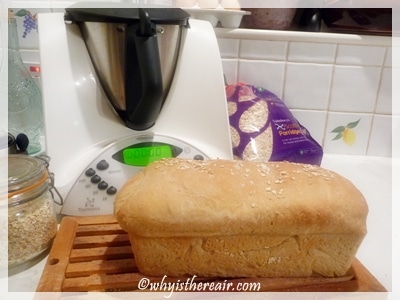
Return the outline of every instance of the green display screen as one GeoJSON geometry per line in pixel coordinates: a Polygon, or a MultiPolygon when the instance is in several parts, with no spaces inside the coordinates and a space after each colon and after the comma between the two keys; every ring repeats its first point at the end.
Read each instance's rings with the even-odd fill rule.
{"type": "Polygon", "coordinates": [[[156,161],[163,158],[169,158],[173,157],[173,152],[171,146],[164,144],[160,145],[144,146],[139,147],[125,148],[122,154],[124,163],[128,165],[135,166],[146,166],[152,162],[156,161]]]}

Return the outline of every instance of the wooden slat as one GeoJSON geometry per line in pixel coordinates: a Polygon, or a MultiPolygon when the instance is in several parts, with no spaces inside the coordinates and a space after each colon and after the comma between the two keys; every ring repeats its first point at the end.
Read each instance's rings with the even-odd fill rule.
{"type": "Polygon", "coordinates": [[[110,214],[106,215],[101,215],[86,217],[71,217],[69,216],[65,218],[72,218],[76,220],[79,224],[81,226],[88,225],[107,224],[116,224],[117,222],[114,216],[115,215],[110,214]]]}
{"type": "Polygon", "coordinates": [[[127,273],[138,272],[136,265],[133,259],[120,259],[116,260],[96,260],[88,262],[83,262],[68,264],[65,274],[65,278],[88,276],[94,274],[101,274],[105,273],[110,274],[127,273]]]}
{"type": "Polygon", "coordinates": [[[76,292],[91,291],[124,290],[133,290],[137,287],[138,281],[141,277],[134,273],[126,273],[124,274],[117,274],[113,275],[101,274],[93,274],[89,276],[85,277],[71,278],[66,278],[63,285],[63,292],[76,292]]]}
{"type": "MultiPolygon", "coordinates": [[[[228,283],[232,283],[232,287],[237,287],[239,283],[241,287],[245,286],[250,287],[259,286],[260,291],[288,291],[289,289],[293,289],[293,291],[299,288],[307,287],[308,286],[313,287],[317,286],[324,287],[331,284],[336,284],[340,286],[345,282],[350,282],[354,275],[350,275],[346,276],[333,278],[316,277],[298,278],[247,278],[229,279],[228,283]]],[[[222,282],[221,280],[217,280],[214,282],[222,282]]],[[[356,282],[353,282],[352,285],[356,284],[356,282]]]]}
{"type": "Polygon", "coordinates": [[[69,259],[69,263],[81,262],[95,260],[104,259],[109,260],[114,259],[133,258],[132,250],[130,244],[129,246],[111,247],[98,247],[94,248],[74,249],[71,252],[69,259]]]}
{"type": "MultiPolygon", "coordinates": [[[[220,279],[219,280],[208,278],[195,278],[192,284],[192,278],[184,277],[175,278],[167,277],[163,279],[157,278],[147,277],[153,285],[161,282],[165,285],[161,288],[165,289],[168,283],[189,283],[185,286],[193,291],[201,291],[203,292],[214,291],[218,283],[225,288],[220,291],[228,291],[227,285],[230,285],[230,291],[234,291],[238,292],[240,290],[234,290],[239,284],[243,287],[245,283],[252,284],[253,288],[259,287],[259,291],[293,292],[296,291],[316,291],[315,287],[318,287],[320,291],[325,291],[326,287],[330,292],[338,292],[343,290],[348,291],[355,290],[357,286],[357,282],[351,279],[352,275],[339,278],[256,278],[220,279]],[[198,282],[202,282],[201,286],[198,282]],[[210,288],[212,282],[212,288],[210,288]]],[[[137,290],[139,281],[143,276],[136,273],[128,274],[122,274],[110,275],[98,273],[86,277],[72,278],[67,278],[64,285],[64,291],[83,291],[85,286],[97,290],[105,290],[113,288],[117,288],[127,290],[137,290]]],[[[146,291],[157,291],[149,287],[146,291]]]]}
{"type": "Polygon", "coordinates": [[[68,259],[73,245],[75,232],[78,225],[77,221],[73,218],[63,218],[60,225],[60,228],[55,238],[41,277],[36,291],[41,291],[62,292],[62,284],[65,277],[65,273],[68,263],[68,259]]]}
{"type": "MultiPolygon", "coordinates": [[[[37,292],[48,292],[117,291],[137,290],[138,281],[144,277],[137,270],[128,235],[119,227],[113,215],[106,216],[82,217],[64,217],[50,253],[37,288],[37,292]]],[[[324,278],[320,277],[302,278],[240,278],[234,279],[194,278],[194,282],[223,283],[231,282],[235,287],[238,283],[260,283],[260,291],[299,292],[324,292],[328,291],[337,292],[344,292],[355,291],[362,292],[373,291],[382,292],[387,291],[376,279],[356,258],[348,276],[337,278],[324,278]]],[[[186,282],[187,278],[159,278],[146,276],[152,283],[161,282],[186,282]]]]}
{"type": "MultiPolygon", "coordinates": [[[[139,281],[144,278],[148,279],[152,284],[161,283],[161,282],[166,283],[180,282],[186,282],[187,278],[178,278],[168,277],[164,278],[145,276],[137,272],[132,273],[120,274],[94,274],[86,277],[72,278],[66,278],[63,287],[64,292],[88,291],[86,290],[95,291],[111,291],[109,290],[139,291],[138,288],[139,281]]],[[[213,281],[216,278],[207,278],[195,277],[193,283],[213,281]]],[[[155,291],[149,289],[143,290],[148,292],[155,291]]]]}
{"type": "Polygon", "coordinates": [[[109,246],[123,246],[130,245],[128,234],[124,233],[124,234],[101,235],[91,236],[85,236],[75,237],[74,241],[73,246],[75,249],[82,248],[89,248],[109,246]]]}
{"type": "Polygon", "coordinates": [[[76,236],[104,235],[117,234],[121,234],[125,233],[116,222],[113,224],[107,224],[87,225],[83,225],[78,227],[76,232],[76,236]]]}

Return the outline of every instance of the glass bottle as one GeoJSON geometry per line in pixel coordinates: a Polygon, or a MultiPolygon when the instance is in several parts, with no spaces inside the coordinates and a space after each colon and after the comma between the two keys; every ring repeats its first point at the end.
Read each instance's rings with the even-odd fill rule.
{"type": "Polygon", "coordinates": [[[41,91],[33,79],[23,62],[19,50],[19,46],[16,20],[9,11],[8,24],[8,112],[8,124],[9,132],[15,136],[21,133],[25,134],[29,140],[27,151],[29,155],[37,153],[41,150],[40,138],[43,126],[43,112],[41,91]]]}

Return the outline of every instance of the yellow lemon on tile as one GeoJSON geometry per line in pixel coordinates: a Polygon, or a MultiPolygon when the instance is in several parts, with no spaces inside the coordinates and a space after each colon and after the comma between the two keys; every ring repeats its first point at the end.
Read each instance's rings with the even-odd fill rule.
{"type": "Polygon", "coordinates": [[[347,127],[346,127],[343,132],[343,141],[350,146],[351,146],[355,143],[356,137],[356,136],[355,132],[351,129],[347,127]]]}

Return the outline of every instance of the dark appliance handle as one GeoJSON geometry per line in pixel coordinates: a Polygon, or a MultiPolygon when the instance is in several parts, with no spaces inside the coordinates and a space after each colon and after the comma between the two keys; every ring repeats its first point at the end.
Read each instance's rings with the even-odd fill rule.
{"type": "Polygon", "coordinates": [[[317,8],[304,8],[302,12],[300,17],[299,24],[299,29],[302,30],[312,32],[320,32],[321,28],[321,9],[317,8]]]}
{"type": "Polygon", "coordinates": [[[151,20],[148,13],[145,9],[139,8],[139,23],[128,24],[126,28],[126,49],[125,82],[126,106],[126,113],[125,120],[126,126],[134,130],[145,130],[153,126],[160,112],[163,102],[163,84],[161,70],[161,66],[156,29],[156,25],[151,20]]]}

